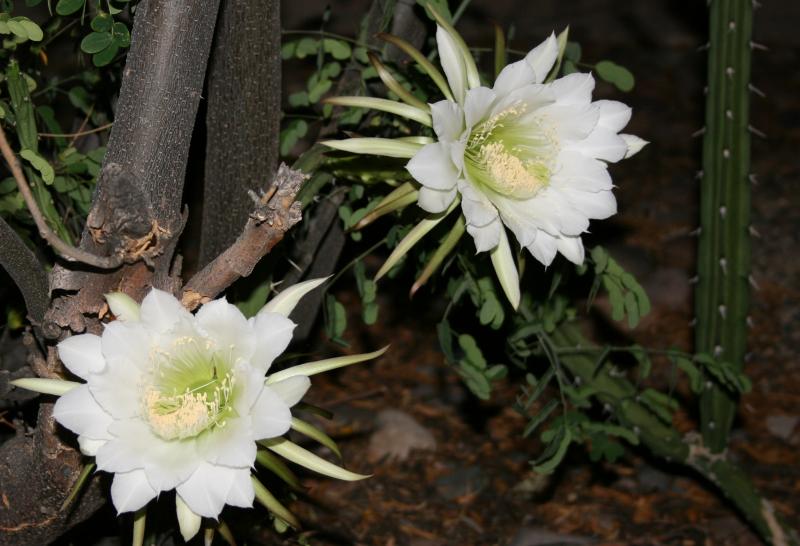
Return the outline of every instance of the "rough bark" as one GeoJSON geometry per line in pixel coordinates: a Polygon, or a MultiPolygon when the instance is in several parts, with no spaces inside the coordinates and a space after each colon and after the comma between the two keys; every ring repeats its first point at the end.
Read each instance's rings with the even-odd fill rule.
{"type": "Polygon", "coordinates": [[[278,140],[280,120],[281,74],[280,0],[238,0],[223,2],[216,27],[207,80],[206,155],[199,265],[203,267],[230,245],[241,231],[253,207],[247,192],[264,187],[275,171],[278,161],[278,140]]]}
{"type": "Polygon", "coordinates": [[[0,217],[0,264],[9,274],[24,298],[29,318],[33,324],[40,324],[43,318],[49,302],[49,289],[47,276],[43,267],[34,254],[4,220],[0,217]]]}
{"type": "MultiPolygon", "coordinates": [[[[176,2],[169,0],[148,0],[138,4],[116,117],[96,194],[79,247],[102,256],[124,253],[130,263],[112,272],[97,273],[73,264],[55,267],[50,280],[54,298],[44,321],[44,334],[52,340],[87,330],[100,332],[100,319],[105,309],[103,294],[118,289],[140,298],[151,285],[175,291],[180,280],[169,274],[177,238],[184,222],[181,205],[186,163],[215,23],[219,0],[176,2]]],[[[0,509],[0,543],[18,546],[47,544],[70,527],[86,518],[104,502],[108,495],[89,488],[73,511],[60,512],[60,505],[82,466],[80,454],[60,439],[46,404],[41,410],[36,431],[32,436],[21,433],[0,447],[0,484],[3,502],[0,509]]],[[[53,346],[49,346],[44,366],[35,367],[39,375],[50,376],[62,373],[53,346]]]]}
{"type": "Polygon", "coordinates": [[[256,198],[255,207],[250,213],[247,222],[234,243],[228,247],[209,264],[197,273],[184,287],[182,301],[187,308],[192,309],[210,300],[223,291],[239,278],[248,276],[260,259],[268,253],[283,237],[287,231],[301,219],[301,210],[300,203],[295,201],[298,190],[307,176],[282,164],[269,191],[259,198],[255,193],[250,194],[256,198]]]}

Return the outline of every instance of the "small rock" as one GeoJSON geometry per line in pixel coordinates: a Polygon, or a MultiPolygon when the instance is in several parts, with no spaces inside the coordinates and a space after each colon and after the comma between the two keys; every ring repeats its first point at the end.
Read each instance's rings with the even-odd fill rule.
{"type": "Polygon", "coordinates": [[[766,426],[770,433],[783,440],[789,440],[792,436],[795,429],[800,421],[800,416],[794,415],[775,415],[766,417],[766,426]]]}
{"type": "Polygon", "coordinates": [[[671,476],[652,467],[643,464],[638,473],[638,481],[642,489],[647,492],[654,491],[666,491],[670,489],[673,483],[673,480],[671,476]]]}
{"type": "Polygon", "coordinates": [[[466,495],[477,493],[484,489],[488,484],[488,479],[478,466],[468,466],[464,467],[458,466],[449,474],[441,477],[436,480],[435,485],[437,492],[443,497],[448,500],[453,500],[466,495]]]}
{"type": "Polygon", "coordinates": [[[595,543],[591,538],[573,535],[556,533],[542,528],[525,527],[520,530],[512,541],[509,546],[577,546],[595,543]]]}
{"type": "Polygon", "coordinates": [[[417,422],[413,417],[406,413],[398,410],[388,409],[380,412],[376,418],[377,429],[370,438],[368,449],[368,457],[370,461],[377,461],[384,458],[401,461],[406,460],[412,450],[436,450],[436,442],[432,433],[417,422]]]}

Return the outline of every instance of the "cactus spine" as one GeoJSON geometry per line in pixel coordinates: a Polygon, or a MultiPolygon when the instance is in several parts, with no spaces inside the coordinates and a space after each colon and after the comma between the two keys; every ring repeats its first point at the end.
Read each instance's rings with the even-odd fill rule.
{"type": "MultiPolygon", "coordinates": [[[[745,356],[750,269],[750,160],[749,105],[753,0],[710,0],[710,39],[708,51],[708,80],[704,139],[702,180],[700,192],[700,230],[698,252],[698,282],[695,295],[696,321],[696,351],[710,354],[741,372],[745,356]]],[[[736,410],[736,397],[711,380],[701,398],[701,427],[705,446],[717,453],[724,450],[736,410]]]]}

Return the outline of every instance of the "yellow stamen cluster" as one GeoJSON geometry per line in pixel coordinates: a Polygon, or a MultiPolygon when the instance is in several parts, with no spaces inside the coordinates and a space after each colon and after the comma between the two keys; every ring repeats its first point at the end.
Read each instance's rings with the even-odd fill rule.
{"type": "Polygon", "coordinates": [[[546,186],[546,180],[541,179],[516,156],[508,152],[501,142],[492,142],[481,147],[479,157],[494,182],[494,189],[504,194],[519,197],[530,197],[534,195],[541,189],[546,186]]]}

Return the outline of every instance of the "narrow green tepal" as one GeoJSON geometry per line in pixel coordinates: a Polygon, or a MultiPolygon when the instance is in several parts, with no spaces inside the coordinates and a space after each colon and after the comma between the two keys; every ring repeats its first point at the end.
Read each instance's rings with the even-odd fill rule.
{"type": "MultiPolygon", "coordinates": [[[[752,0],[711,0],[710,5],[710,37],[708,53],[708,81],[700,199],[700,224],[697,285],[695,297],[696,317],[696,352],[711,355],[737,372],[742,372],[746,347],[750,268],[750,168],[749,103],[751,62],[752,0]]],[[[704,444],[715,453],[722,452],[725,448],[736,410],[736,396],[708,375],[705,389],[701,397],[701,419],[704,444]]]]}

